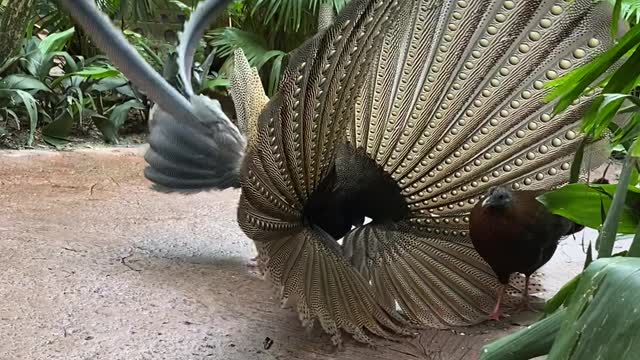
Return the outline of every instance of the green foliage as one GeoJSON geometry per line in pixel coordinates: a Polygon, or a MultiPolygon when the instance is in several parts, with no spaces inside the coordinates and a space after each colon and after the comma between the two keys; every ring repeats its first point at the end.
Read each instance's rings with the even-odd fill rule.
{"type": "MultiPolygon", "coordinates": [[[[563,216],[579,224],[596,229],[601,228],[605,219],[600,215],[609,213],[617,185],[585,184],[570,184],[542,195],[537,199],[542,202],[550,212],[563,216]]],[[[631,234],[635,233],[636,226],[640,220],[640,188],[633,186],[627,186],[628,194],[623,205],[621,214],[619,218],[617,231],[620,233],[631,234]]]]}
{"type": "Polygon", "coordinates": [[[282,65],[287,53],[280,50],[270,50],[268,45],[262,37],[253,33],[230,27],[215,30],[209,33],[211,40],[210,44],[216,49],[220,56],[232,59],[232,55],[235,49],[242,48],[250,64],[260,70],[265,64],[270,63],[271,67],[268,78],[268,89],[267,94],[272,95],[277,89],[281,74],[282,65]]]}
{"type": "Polygon", "coordinates": [[[617,257],[594,261],[585,271],[574,294],[561,328],[548,357],[549,360],[560,359],[636,359],[640,348],[640,287],[640,258],[617,257]]]}
{"type": "Polygon", "coordinates": [[[37,127],[42,126],[43,139],[50,144],[58,145],[66,141],[71,132],[75,129],[83,130],[91,122],[99,129],[107,141],[117,142],[117,131],[123,124],[129,109],[141,109],[145,107],[127,81],[102,55],[86,59],[81,56],[73,56],[64,51],[75,30],[71,28],[59,33],[54,33],[42,40],[35,37],[25,40],[21,53],[4,64],[0,73],[0,111],[6,123],[10,118],[19,129],[21,116],[25,112],[29,120],[29,134],[26,145],[32,146],[37,127]]]}
{"type": "Polygon", "coordinates": [[[640,345],[640,258],[613,257],[595,261],[584,271],[573,286],[575,290],[569,295],[570,301],[565,302],[565,306],[544,319],[515,333],[486,345],[482,350],[480,356],[480,360],[509,360],[528,359],[548,353],[547,360],[564,359],[636,359],[640,345]]]}
{"type": "Polygon", "coordinates": [[[566,310],[563,309],[544,319],[522,330],[494,341],[483,347],[480,353],[479,360],[527,360],[539,356],[544,355],[548,353],[565,318],[566,310]]]}
{"type": "Polygon", "coordinates": [[[620,1],[612,0],[608,0],[611,4],[619,8],[619,15],[614,17],[614,19],[618,19],[618,16],[629,22],[632,26],[640,23],[640,0],[624,0],[620,1]]]}
{"type": "MultiPolygon", "coordinates": [[[[288,53],[299,46],[306,40],[317,32],[317,25],[320,0],[305,1],[289,0],[236,0],[228,7],[228,18],[231,26],[224,28],[215,29],[204,35],[208,43],[216,49],[217,55],[229,62],[221,71],[222,76],[227,76],[224,69],[231,65],[233,51],[238,48],[242,48],[251,66],[255,66],[259,71],[267,90],[269,97],[277,91],[282,73],[282,69],[287,60],[288,53]]],[[[349,0],[329,0],[336,12],[342,10],[349,0]]]]}

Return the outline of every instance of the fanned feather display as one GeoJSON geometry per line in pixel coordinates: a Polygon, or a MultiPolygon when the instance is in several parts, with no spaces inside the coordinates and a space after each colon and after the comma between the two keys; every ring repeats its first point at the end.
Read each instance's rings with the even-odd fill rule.
{"type": "MultiPolygon", "coordinates": [[[[140,66],[129,76],[136,85],[153,92],[161,109],[151,127],[148,179],[170,188],[200,190],[242,185],[237,221],[245,234],[255,242],[267,274],[280,290],[283,303],[295,307],[305,326],[317,321],[338,345],[343,331],[360,341],[372,344],[371,334],[386,338],[412,334],[414,326],[446,327],[480,323],[491,310],[499,284],[494,273],[475,250],[469,238],[469,212],[491,186],[504,185],[516,190],[549,189],[567,183],[573,155],[584,138],[578,131],[579,121],[596,94],[582,97],[557,116],[543,99],[549,91],[545,84],[595,57],[610,45],[608,26],[612,16],[607,4],[583,0],[503,0],[352,0],[338,16],[319,20],[320,32],[291,54],[278,91],[268,102],[256,74],[238,51],[232,91],[243,132],[249,137],[250,147],[218,107],[188,92],[189,99],[169,99],[176,91],[153,85],[159,80],[140,66]],[[365,216],[374,220],[365,225],[365,216]]],[[[223,1],[208,0],[199,5],[181,36],[179,59],[183,81],[189,85],[194,46],[223,1]]],[[[95,24],[87,7],[62,0],[103,49],[116,46],[104,40],[115,30],[106,28],[103,19],[95,24]]],[[[607,140],[587,139],[587,171],[607,158],[607,140]]],[[[504,304],[517,302],[519,287],[513,280],[504,304]]],[[[130,61],[139,65],[140,59],[126,51],[130,61]]],[[[106,51],[111,57],[119,57],[120,49],[106,51]]],[[[116,63],[126,70],[127,58],[116,63]]]]}
{"type": "MultiPolygon", "coordinates": [[[[259,121],[257,150],[248,154],[242,174],[243,191],[238,221],[249,237],[266,245],[263,250],[272,279],[283,288],[283,299],[294,298],[303,320],[319,318],[325,331],[335,335],[337,327],[354,334],[353,329],[374,329],[403,315],[413,324],[442,328],[480,323],[492,309],[499,284],[493,272],[474,249],[468,235],[469,211],[491,186],[502,184],[515,189],[549,189],[567,182],[573,154],[584,137],[578,133],[579,120],[593,99],[584,96],[561,114],[552,116],[552,105],[542,101],[548,92],[545,83],[588,61],[608,46],[609,9],[585,1],[362,1],[354,0],[326,31],[305,44],[295,53],[283,77],[281,91],[269,102],[259,121]],[[384,193],[395,191],[400,195],[407,210],[385,213],[383,208],[369,225],[360,225],[345,235],[343,248],[310,216],[309,203],[315,203],[314,194],[327,198],[349,194],[349,200],[363,203],[369,198],[391,208],[399,202],[384,193]],[[362,294],[354,298],[335,287],[334,283],[359,284],[375,295],[376,303],[362,302],[362,294]],[[381,315],[363,319],[349,311],[365,311],[381,315]],[[319,269],[312,254],[327,254],[319,269]],[[337,309],[335,301],[346,301],[348,309],[337,309]],[[317,270],[330,268],[349,270],[339,273],[317,270]]],[[[606,139],[590,143],[591,166],[598,165],[607,158],[606,139]]],[[[518,290],[513,287],[505,304],[516,304],[518,290]]],[[[335,207],[319,207],[326,213],[347,207],[348,200],[335,207]]],[[[376,204],[367,204],[364,216],[372,213],[376,204]]]]}

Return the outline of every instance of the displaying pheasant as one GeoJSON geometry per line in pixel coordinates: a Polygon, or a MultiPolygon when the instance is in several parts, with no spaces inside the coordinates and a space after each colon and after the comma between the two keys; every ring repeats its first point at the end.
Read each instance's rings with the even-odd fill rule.
{"type": "MultiPolygon", "coordinates": [[[[372,343],[371,334],[386,338],[412,333],[415,325],[442,328],[480,323],[492,310],[500,283],[489,265],[479,256],[469,237],[469,213],[489,188],[499,185],[515,190],[550,189],[567,182],[573,154],[584,137],[578,132],[579,122],[595,95],[582,97],[560,115],[552,115],[552,105],[543,101],[549,91],[545,84],[593,58],[609,46],[610,11],[606,3],[587,0],[468,1],[402,0],[353,0],[329,23],[323,22],[318,33],[290,55],[279,90],[268,102],[255,74],[237,53],[232,93],[241,126],[239,131],[221,110],[219,104],[188,89],[181,95],[152,70],[89,0],[61,0],[75,18],[133,83],[147,92],[159,107],[152,118],[145,176],[166,191],[196,191],[241,186],[242,192],[238,209],[238,224],[256,245],[269,278],[279,287],[283,302],[296,308],[305,326],[317,320],[337,345],[345,331],[360,341],[372,343]],[[374,220],[364,225],[365,216],[374,220]]],[[[207,0],[199,5],[185,26],[179,49],[180,74],[189,88],[195,46],[224,1],[207,0]]],[[[592,167],[607,158],[606,140],[586,140],[592,167]]],[[[501,303],[509,306],[518,303],[520,290],[510,284],[501,303]]]]}

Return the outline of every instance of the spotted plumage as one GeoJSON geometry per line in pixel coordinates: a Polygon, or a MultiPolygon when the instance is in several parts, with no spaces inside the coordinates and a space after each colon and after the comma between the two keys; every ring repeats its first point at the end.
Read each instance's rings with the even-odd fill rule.
{"type": "MultiPolygon", "coordinates": [[[[546,0],[517,1],[481,0],[353,0],[334,18],[322,20],[319,32],[290,55],[278,91],[262,108],[261,91],[232,90],[238,114],[247,112],[241,107],[252,102],[261,106],[255,129],[241,129],[245,135],[240,140],[232,123],[220,112],[210,112],[207,119],[197,117],[194,98],[171,99],[171,90],[148,81],[155,78],[145,69],[128,67],[133,55],[123,50],[127,42],[99,40],[115,38],[115,30],[72,0],[62,0],[74,16],[136,84],[147,91],[160,107],[158,115],[170,119],[153,125],[146,176],[154,183],[178,190],[191,189],[200,181],[202,190],[240,184],[242,191],[238,211],[238,224],[258,248],[267,275],[279,289],[282,301],[297,310],[304,325],[317,321],[338,345],[342,331],[371,344],[371,334],[388,338],[411,333],[412,324],[439,328],[480,323],[492,309],[501,282],[475,249],[469,237],[469,213],[490,187],[500,184],[516,191],[553,188],[567,182],[573,153],[584,138],[578,133],[579,121],[596,94],[581,97],[564,112],[552,116],[552,104],[543,100],[550,90],[544,85],[594,57],[609,47],[610,10],[605,2],[546,0]],[[229,176],[237,178],[237,184],[218,181],[229,176]],[[374,219],[365,225],[364,216],[374,219]],[[203,136],[188,135],[199,131],[203,136]]],[[[208,0],[198,5],[181,36],[180,61],[183,77],[191,67],[195,43],[222,1],[208,0]]],[[[606,159],[605,141],[588,140],[590,167],[606,159]]],[[[513,305],[519,298],[511,282],[502,302],[513,305]]]]}

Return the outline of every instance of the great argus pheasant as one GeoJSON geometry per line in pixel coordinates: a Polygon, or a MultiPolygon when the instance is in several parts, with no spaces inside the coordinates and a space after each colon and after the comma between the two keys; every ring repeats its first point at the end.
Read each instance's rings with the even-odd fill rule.
{"type": "MultiPolygon", "coordinates": [[[[372,343],[371,334],[385,338],[413,333],[416,326],[443,328],[480,323],[492,310],[500,284],[495,273],[477,253],[469,237],[469,212],[492,186],[500,185],[515,190],[551,189],[567,182],[573,155],[583,139],[578,124],[596,93],[580,98],[563,113],[552,115],[553,104],[543,101],[549,90],[544,84],[585,63],[609,47],[610,10],[606,2],[549,0],[506,1],[486,0],[353,0],[336,16],[321,20],[318,33],[289,55],[278,92],[268,100],[256,73],[238,51],[231,92],[238,116],[239,129],[227,118],[216,101],[194,93],[190,86],[194,52],[204,32],[227,1],[207,0],[200,3],[185,25],[177,52],[184,92],[178,92],[153,71],[89,0],[61,0],[76,20],[130,80],[155,102],[144,174],[159,190],[186,192],[241,187],[237,219],[242,231],[255,242],[263,268],[280,291],[282,302],[296,309],[305,327],[317,321],[337,345],[345,331],[361,342],[372,343]]],[[[607,140],[585,139],[590,167],[606,160],[607,140]]],[[[508,306],[520,303],[520,290],[512,280],[501,303],[508,306]]]]}

